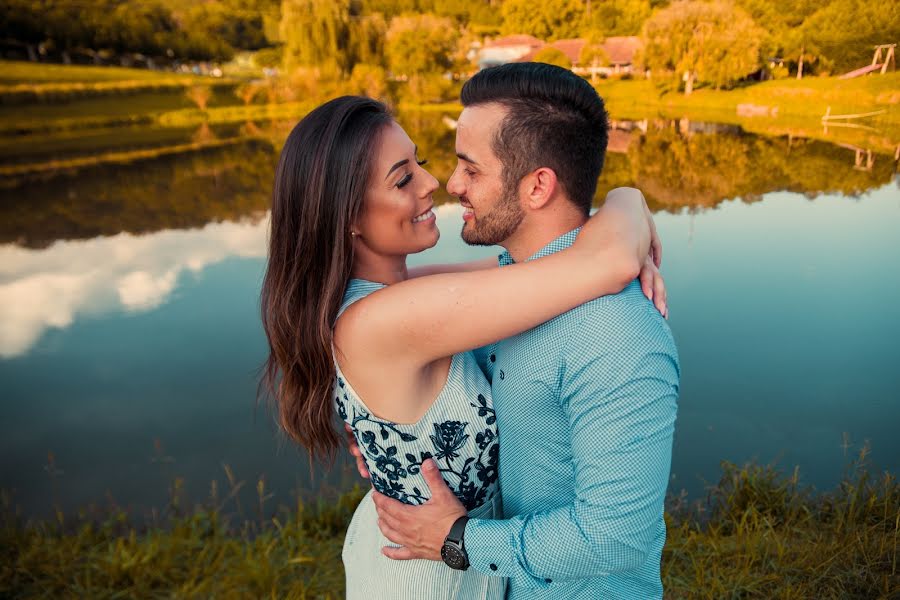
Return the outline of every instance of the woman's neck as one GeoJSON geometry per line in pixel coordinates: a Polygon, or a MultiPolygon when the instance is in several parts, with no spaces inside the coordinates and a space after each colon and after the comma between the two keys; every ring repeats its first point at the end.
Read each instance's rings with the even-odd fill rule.
{"type": "Polygon", "coordinates": [[[388,257],[375,255],[367,252],[356,252],[351,277],[390,285],[408,279],[408,272],[406,262],[406,255],[388,257]]]}

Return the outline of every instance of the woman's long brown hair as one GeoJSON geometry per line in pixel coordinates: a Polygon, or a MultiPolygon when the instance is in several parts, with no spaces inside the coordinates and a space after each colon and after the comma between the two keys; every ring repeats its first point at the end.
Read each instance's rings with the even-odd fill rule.
{"type": "Polygon", "coordinates": [[[381,132],[392,121],[386,106],[369,98],[345,96],[321,105],[299,122],[287,138],[279,159],[273,189],[268,263],[261,294],[261,315],[270,350],[261,381],[275,403],[278,423],[287,435],[308,450],[311,459],[333,459],[342,439],[335,430],[335,408],[331,399],[335,373],[332,350],[332,331],[352,269],[353,251],[350,228],[362,208],[374,152],[381,132]]]}

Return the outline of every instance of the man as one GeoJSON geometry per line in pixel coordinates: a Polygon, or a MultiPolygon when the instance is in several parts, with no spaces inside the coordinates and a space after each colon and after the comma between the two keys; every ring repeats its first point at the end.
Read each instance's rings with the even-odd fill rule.
{"type": "MultiPolygon", "coordinates": [[[[431,461],[422,466],[433,497],[423,506],[409,506],[376,493],[374,497],[384,535],[402,547],[382,550],[390,558],[444,560],[453,568],[473,568],[484,573],[509,578],[508,597],[512,600],[539,598],[642,599],[661,598],[660,559],[665,537],[663,502],[669,474],[679,375],[677,354],[669,328],[635,281],[619,294],[594,300],[524,333],[475,352],[491,384],[500,440],[499,478],[505,519],[493,520],[469,519],[431,461]]],[[[465,84],[461,97],[464,108],[458,122],[456,149],[459,163],[446,188],[465,207],[462,236],[467,243],[505,246],[499,265],[534,259],[569,247],[587,218],[606,150],[607,116],[601,99],[585,81],[565,69],[537,63],[521,63],[486,69],[465,84]]]]}

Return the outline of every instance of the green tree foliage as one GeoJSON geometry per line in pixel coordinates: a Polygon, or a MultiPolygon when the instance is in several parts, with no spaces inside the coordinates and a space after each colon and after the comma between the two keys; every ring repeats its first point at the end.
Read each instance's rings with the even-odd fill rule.
{"type": "Polygon", "coordinates": [[[900,2],[870,2],[862,0],[835,0],[813,14],[803,25],[804,36],[821,52],[821,56],[834,66],[835,71],[844,72],[871,64],[875,45],[900,43],[900,2]]]}
{"type": "MultiPolygon", "coordinates": [[[[610,61],[609,57],[603,46],[604,40],[601,33],[594,31],[586,35],[586,42],[579,55],[578,61],[580,66],[595,69],[599,67],[609,65],[610,61]]],[[[592,71],[591,80],[596,82],[596,73],[592,71]]]]}
{"type": "Polygon", "coordinates": [[[440,75],[451,69],[455,64],[458,52],[459,30],[449,18],[436,17],[432,15],[417,15],[393,18],[386,35],[385,46],[385,54],[389,70],[396,76],[431,73],[440,75]]]}
{"type": "Polygon", "coordinates": [[[541,39],[550,41],[578,36],[581,30],[584,11],[584,4],[579,0],[544,0],[538,3],[531,0],[505,0],[502,7],[503,24],[502,29],[505,34],[529,34],[541,39]]]}
{"type": "Polygon", "coordinates": [[[124,0],[43,0],[32,2],[9,0],[0,7],[0,37],[30,45],[42,44],[49,51],[63,53],[64,58],[74,51],[86,53],[108,50],[118,53],[140,53],[152,56],[206,60],[224,60],[229,58],[235,49],[256,49],[268,45],[269,41],[264,32],[265,21],[277,10],[277,0],[223,0],[219,2],[184,3],[173,0],[146,0],[139,2],[124,0]]]}
{"type": "Polygon", "coordinates": [[[288,72],[300,67],[319,67],[325,72],[338,73],[348,71],[347,51],[349,46],[350,15],[347,7],[342,3],[331,0],[282,0],[281,36],[284,41],[284,67],[288,72]]]}
{"type": "Polygon", "coordinates": [[[449,18],[430,15],[417,15],[392,18],[385,42],[385,55],[389,71],[392,75],[405,81],[405,85],[400,90],[400,95],[403,99],[416,103],[439,102],[455,96],[454,85],[445,75],[460,63],[460,31],[449,18]]]}
{"type": "Polygon", "coordinates": [[[729,87],[758,68],[760,64],[760,44],[765,34],[744,10],[722,1],[706,2],[685,0],[676,2],[654,14],[645,24],[642,33],[644,42],[643,61],[655,74],[676,81],[684,75],[686,93],[690,93],[695,81],[707,83],[717,88],[729,87]]]}
{"type": "Polygon", "coordinates": [[[384,44],[388,25],[382,13],[375,13],[370,15],[350,16],[349,61],[353,65],[360,63],[376,66],[384,66],[385,59],[384,54],[384,44]]]}
{"type": "Polygon", "coordinates": [[[361,63],[373,66],[385,66],[384,45],[388,27],[384,16],[380,13],[362,14],[359,4],[348,2],[336,2],[332,0],[282,0],[280,36],[284,43],[283,65],[288,72],[301,68],[314,69],[327,76],[349,76],[356,64],[361,63]]]}
{"type": "Polygon", "coordinates": [[[351,94],[363,95],[378,99],[386,99],[388,90],[387,87],[387,76],[385,70],[380,66],[363,63],[357,63],[353,68],[347,86],[347,92],[351,94]]]}
{"type": "Polygon", "coordinates": [[[585,26],[591,30],[598,31],[607,36],[637,35],[640,31],[643,24],[650,16],[652,8],[649,0],[612,0],[598,1],[594,0],[590,5],[590,13],[585,14],[585,26]]]}
{"type": "Polygon", "coordinates": [[[811,66],[816,64],[821,53],[815,43],[801,26],[823,4],[818,0],[737,0],[737,5],[746,10],[756,23],[764,27],[767,33],[762,42],[763,58],[782,58],[794,74],[800,71],[809,73],[811,66]]]}
{"type": "Polygon", "coordinates": [[[545,46],[536,53],[532,60],[535,62],[545,63],[557,66],[571,70],[572,64],[567,55],[557,48],[550,46],[545,46]]]}

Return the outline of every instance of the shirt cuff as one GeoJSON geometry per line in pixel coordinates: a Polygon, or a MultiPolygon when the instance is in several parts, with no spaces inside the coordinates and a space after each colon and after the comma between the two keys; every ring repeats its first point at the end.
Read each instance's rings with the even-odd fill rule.
{"type": "Polygon", "coordinates": [[[551,579],[538,578],[526,571],[518,560],[517,531],[522,525],[513,520],[471,519],[467,522],[464,538],[464,543],[471,567],[485,575],[507,577],[532,588],[546,588],[552,583],[551,579]]]}

